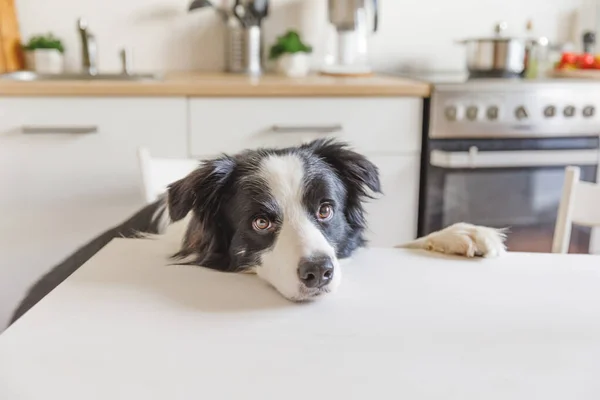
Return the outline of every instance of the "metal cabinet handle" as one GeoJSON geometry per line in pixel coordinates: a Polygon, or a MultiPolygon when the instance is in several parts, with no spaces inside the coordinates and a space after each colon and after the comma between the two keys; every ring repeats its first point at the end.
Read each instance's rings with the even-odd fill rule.
{"type": "Polygon", "coordinates": [[[21,127],[22,133],[27,134],[83,134],[98,133],[98,126],[61,126],[29,125],[21,127]]]}
{"type": "Polygon", "coordinates": [[[275,125],[271,128],[273,132],[282,133],[311,132],[324,133],[329,133],[338,132],[343,130],[342,124],[335,124],[333,125],[311,126],[289,126],[275,125]]]}
{"type": "Polygon", "coordinates": [[[600,158],[600,153],[597,149],[567,150],[538,150],[526,151],[522,150],[510,151],[479,151],[475,146],[467,152],[449,152],[438,150],[432,150],[430,154],[430,164],[433,166],[448,169],[505,168],[522,167],[520,168],[537,167],[563,166],[572,165],[598,165],[600,158]]]}

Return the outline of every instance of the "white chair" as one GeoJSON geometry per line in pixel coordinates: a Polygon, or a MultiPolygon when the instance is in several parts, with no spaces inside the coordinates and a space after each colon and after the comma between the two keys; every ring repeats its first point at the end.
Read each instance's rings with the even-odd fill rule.
{"type": "Polygon", "coordinates": [[[142,188],[145,201],[149,204],[157,200],[160,195],[165,193],[168,185],[184,177],[199,166],[199,161],[191,159],[181,159],[153,158],[147,148],[138,148],[138,158],[141,175],[142,188]]]}
{"type": "Polygon", "coordinates": [[[570,166],[566,168],[566,175],[554,233],[552,248],[552,253],[568,253],[571,236],[572,224],[596,228],[600,227],[600,185],[598,184],[580,181],[580,169],[577,167],[570,166]]]}

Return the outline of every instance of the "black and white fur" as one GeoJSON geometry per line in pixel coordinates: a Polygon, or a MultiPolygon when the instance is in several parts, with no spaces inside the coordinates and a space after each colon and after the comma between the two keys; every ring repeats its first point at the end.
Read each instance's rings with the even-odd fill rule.
{"type": "MultiPolygon", "coordinates": [[[[204,162],[198,169],[169,187],[167,206],[160,219],[176,222],[184,220],[186,227],[181,246],[175,257],[178,261],[228,272],[254,272],[290,300],[301,301],[334,291],[339,286],[342,273],[339,260],[349,257],[356,249],[365,245],[366,218],[363,203],[374,194],[382,192],[377,167],[366,158],[350,149],[346,144],[328,140],[319,140],[301,146],[282,149],[249,150],[233,156],[225,156],[204,162]],[[306,263],[313,265],[317,262],[330,269],[328,278],[315,287],[302,276],[306,263]],[[273,225],[266,231],[257,231],[253,223],[258,218],[261,222],[268,221],[273,225]],[[321,208],[325,203],[333,212],[327,219],[322,219],[321,208]]],[[[439,232],[399,246],[424,249],[467,256],[495,256],[504,252],[503,233],[495,229],[464,224],[457,224],[439,232]]]]}
{"type": "MultiPolygon", "coordinates": [[[[105,231],[54,267],[33,285],[13,315],[13,323],[115,237],[138,237],[151,236],[174,243],[174,262],[193,264],[227,272],[253,272],[276,288],[283,296],[296,301],[307,300],[333,291],[339,286],[342,274],[340,260],[351,256],[356,249],[365,245],[366,217],[363,204],[381,189],[377,168],[363,156],[353,151],[345,144],[327,140],[320,140],[302,146],[284,149],[252,150],[203,162],[198,169],[170,186],[166,197],[145,207],[123,223],[105,231]],[[300,267],[328,265],[331,274],[325,285],[309,288],[301,282],[300,267]],[[257,216],[268,217],[274,224],[267,232],[255,232],[252,223],[257,216]],[[333,213],[326,221],[316,218],[317,209],[324,201],[331,205],[333,213]]],[[[505,252],[503,231],[490,228],[461,223],[397,247],[421,249],[472,257],[477,256],[488,257],[497,256],[505,252]]]]}

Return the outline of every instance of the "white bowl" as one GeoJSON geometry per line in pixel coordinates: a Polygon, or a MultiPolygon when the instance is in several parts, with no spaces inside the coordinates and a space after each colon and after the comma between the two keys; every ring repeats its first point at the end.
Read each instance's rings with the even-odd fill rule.
{"type": "Polygon", "coordinates": [[[26,51],[25,55],[26,59],[26,65],[28,70],[39,73],[54,74],[58,74],[64,72],[64,59],[63,55],[60,51],[53,49],[39,49],[31,51],[26,51]]]}
{"type": "Polygon", "coordinates": [[[284,75],[291,77],[303,77],[309,75],[311,64],[310,66],[311,57],[309,53],[301,52],[290,54],[285,54],[279,57],[277,61],[277,66],[278,72],[284,75]]]}

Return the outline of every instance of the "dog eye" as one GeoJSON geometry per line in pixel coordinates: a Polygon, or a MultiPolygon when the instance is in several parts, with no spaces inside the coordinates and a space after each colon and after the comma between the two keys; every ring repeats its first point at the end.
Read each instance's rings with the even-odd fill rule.
{"type": "Polygon", "coordinates": [[[321,221],[329,220],[333,215],[333,207],[328,203],[324,203],[320,205],[317,215],[318,219],[323,220],[321,221]]]}
{"type": "Polygon", "coordinates": [[[262,232],[267,230],[271,228],[272,224],[270,220],[265,217],[258,217],[253,220],[252,225],[252,226],[255,231],[262,232]]]}

